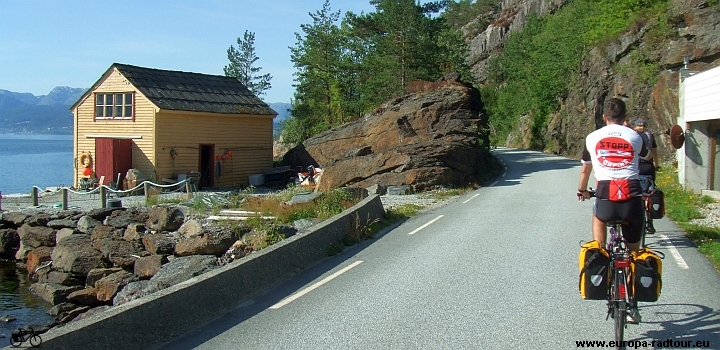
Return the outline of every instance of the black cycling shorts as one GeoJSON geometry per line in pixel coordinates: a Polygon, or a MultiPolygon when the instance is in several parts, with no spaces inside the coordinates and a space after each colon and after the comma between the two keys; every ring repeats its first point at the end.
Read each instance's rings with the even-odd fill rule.
{"type": "Polygon", "coordinates": [[[640,241],[643,231],[645,223],[645,216],[642,197],[637,196],[625,201],[612,201],[604,199],[596,199],[594,207],[594,215],[601,221],[606,223],[612,221],[621,220],[624,222],[622,226],[622,233],[625,239],[629,243],[635,243],[640,241]]]}

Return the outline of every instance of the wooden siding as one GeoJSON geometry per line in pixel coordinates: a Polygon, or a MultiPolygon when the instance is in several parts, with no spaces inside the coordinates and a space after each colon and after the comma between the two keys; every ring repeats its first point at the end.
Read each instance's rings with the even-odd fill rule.
{"type": "MultiPolygon", "coordinates": [[[[176,178],[177,174],[192,171],[199,171],[200,144],[215,144],[214,155],[223,155],[226,149],[232,153],[232,158],[219,161],[221,165],[220,177],[215,174],[214,187],[234,187],[249,184],[249,175],[261,173],[272,167],[273,158],[272,151],[272,116],[204,114],[172,111],[161,111],[156,115],[157,136],[157,165],[156,170],[159,178],[176,178]],[[169,154],[172,148],[178,153],[174,160],[169,154]]],[[[213,168],[216,169],[218,161],[213,159],[213,168]]]]}
{"type": "Polygon", "coordinates": [[[75,159],[75,174],[74,187],[78,186],[78,179],[83,177],[83,168],[78,162],[80,155],[85,152],[90,152],[94,160],[96,155],[95,148],[95,139],[84,137],[89,134],[98,135],[140,135],[142,139],[132,139],[132,162],[133,168],[137,169],[146,176],[152,176],[154,169],[154,115],[156,107],[143,95],[132,86],[115,68],[77,107],[74,111],[75,117],[75,140],[74,145],[75,159]],[[94,94],[98,92],[104,93],[129,92],[135,92],[135,120],[95,120],[94,115],[94,94]]]}

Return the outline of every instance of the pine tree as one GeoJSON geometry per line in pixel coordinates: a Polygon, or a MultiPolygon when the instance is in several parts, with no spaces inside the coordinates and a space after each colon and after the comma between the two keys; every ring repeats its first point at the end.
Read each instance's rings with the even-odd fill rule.
{"type": "Polygon", "coordinates": [[[329,0],[325,0],[322,10],[309,14],[313,20],[313,24],[304,24],[300,26],[304,34],[295,33],[297,42],[295,47],[290,47],[291,53],[291,60],[297,70],[295,74],[296,90],[292,113],[293,119],[285,128],[284,139],[291,143],[298,143],[308,137],[340,124],[346,121],[343,105],[344,86],[342,82],[341,61],[344,54],[343,42],[345,35],[341,29],[335,24],[339,20],[340,12],[331,12],[329,0]]]}
{"type": "Polygon", "coordinates": [[[265,92],[271,88],[271,82],[272,77],[270,74],[258,75],[262,67],[254,67],[255,63],[259,60],[255,53],[255,46],[254,48],[255,37],[254,33],[246,30],[242,39],[238,36],[237,41],[238,48],[237,49],[231,45],[227,52],[229,64],[223,68],[225,76],[235,77],[247,87],[252,92],[259,97],[265,94],[265,92]]]}

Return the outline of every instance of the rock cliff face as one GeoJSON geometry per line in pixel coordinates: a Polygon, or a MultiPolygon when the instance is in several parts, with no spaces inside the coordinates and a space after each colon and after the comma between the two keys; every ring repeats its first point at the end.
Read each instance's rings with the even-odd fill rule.
{"type": "MultiPolygon", "coordinates": [[[[695,71],[703,71],[720,65],[720,8],[708,5],[708,0],[672,0],[665,24],[653,19],[643,20],[623,34],[601,47],[592,48],[584,57],[579,79],[571,83],[574,87],[567,96],[561,99],[561,111],[550,117],[543,141],[544,150],[573,157],[580,157],[584,135],[602,125],[602,107],[606,99],[616,97],[624,99],[628,106],[628,115],[631,120],[642,117],[648,121],[649,129],[657,135],[660,157],[667,158],[674,154],[667,136],[661,135],[673,126],[679,113],[678,100],[679,77],[677,72],[683,65],[683,55],[689,55],[690,62],[689,69],[695,71]],[[645,64],[651,63],[660,68],[660,73],[650,79],[638,79],[638,57],[643,57],[645,64]],[[658,37],[658,31],[651,31],[654,26],[667,26],[666,36],[658,37]]],[[[494,23],[470,42],[469,60],[472,64],[476,80],[481,83],[485,81],[487,60],[501,49],[509,34],[523,27],[529,14],[533,12],[543,15],[553,12],[564,5],[566,1],[533,0],[505,1],[494,23]]],[[[520,125],[507,141],[508,146],[528,148],[531,144],[526,136],[530,122],[529,118],[520,118],[520,125]]]]}
{"type": "Polygon", "coordinates": [[[427,189],[435,185],[460,185],[476,182],[476,176],[490,167],[485,111],[478,90],[451,77],[446,77],[437,82],[415,82],[408,87],[409,94],[386,103],[363,118],[310,138],[287,153],[282,160],[286,165],[306,167],[311,164],[323,168],[322,176],[317,189],[324,190],[350,185],[360,187],[368,187],[376,184],[384,186],[399,185],[411,185],[417,190],[427,189]]]}

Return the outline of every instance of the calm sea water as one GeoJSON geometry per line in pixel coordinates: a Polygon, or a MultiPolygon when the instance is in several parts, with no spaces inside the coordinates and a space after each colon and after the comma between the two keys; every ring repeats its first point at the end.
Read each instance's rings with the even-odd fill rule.
{"type": "Polygon", "coordinates": [[[0,134],[0,192],[4,195],[21,193],[25,194],[30,193],[31,187],[36,186],[42,189],[63,185],[72,187],[73,173],[73,135],[28,135],[0,134]]]}
{"type": "MultiPolygon", "coordinates": [[[[0,134],[0,190],[3,196],[19,193],[29,193],[33,185],[42,188],[64,185],[72,186],[73,158],[73,143],[71,135],[17,135],[0,134]]],[[[0,261],[0,317],[9,315],[18,319],[8,323],[0,322],[0,333],[9,336],[13,330],[28,324],[46,324],[52,321],[51,317],[46,314],[46,310],[51,306],[29,292],[29,287],[32,282],[26,273],[16,269],[14,262],[0,261]]],[[[8,339],[0,337],[0,348],[8,344],[2,343],[8,339]]]]}
{"type": "Polygon", "coordinates": [[[15,268],[15,263],[6,261],[0,261],[0,317],[5,316],[13,316],[16,320],[6,323],[0,321],[0,348],[9,345],[8,338],[3,338],[2,335],[9,337],[13,330],[26,325],[44,325],[53,321],[53,318],[45,312],[52,306],[29,292],[29,286],[33,283],[29,278],[28,274],[15,268]]]}

